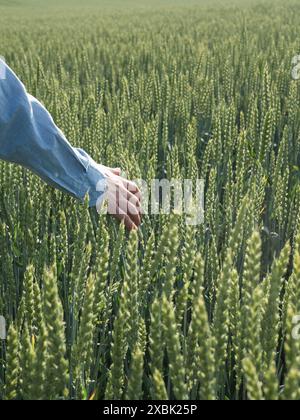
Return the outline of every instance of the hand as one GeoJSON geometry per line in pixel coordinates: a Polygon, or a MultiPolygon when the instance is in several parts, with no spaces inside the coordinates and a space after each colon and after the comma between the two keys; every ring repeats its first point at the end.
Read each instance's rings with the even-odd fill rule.
{"type": "Polygon", "coordinates": [[[108,208],[108,213],[119,221],[124,222],[126,228],[130,231],[138,228],[141,223],[141,192],[135,183],[127,180],[121,176],[121,169],[115,169],[106,167],[102,165],[99,165],[101,171],[106,178],[107,188],[106,197],[108,208]]]}

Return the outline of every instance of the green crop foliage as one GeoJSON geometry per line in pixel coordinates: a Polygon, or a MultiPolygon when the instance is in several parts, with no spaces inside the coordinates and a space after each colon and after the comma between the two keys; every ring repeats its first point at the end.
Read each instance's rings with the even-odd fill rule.
{"type": "Polygon", "coordinates": [[[295,319],[300,313],[300,82],[292,78],[292,58],[299,53],[300,1],[236,0],[88,0],[84,1],[0,0],[0,54],[21,78],[30,93],[43,102],[71,143],[86,150],[95,160],[112,167],[121,167],[131,179],[203,178],[205,182],[205,215],[203,224],[189,227],[178,213],[145,216],[140,231],[129,235],[122,225],[50,187],[23,168],[0,162],[0,315],[7,319],[8,337],[0,342],[0,400],[57,399],[110,399],[291,400],[300,398],[300,343],[295,338],[295,319]]]}

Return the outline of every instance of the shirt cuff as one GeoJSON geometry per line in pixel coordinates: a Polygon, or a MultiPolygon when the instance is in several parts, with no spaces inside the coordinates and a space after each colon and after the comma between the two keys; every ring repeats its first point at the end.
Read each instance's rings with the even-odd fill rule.
{"type": "Polygon", "coordinates": [[[106,178],[101,171],[98,164],[94,161],[91,158],[86,172],[86,181],[84,186],[83,195],[83,199],[88,193],[89,199],[89,207],[97,207],[97,210],[101,209],[107,190],[107,183],[106,178]]]}
{"type": "Polygon", "coordinates": [[[88,194],[90,199],[89,203],[90,207],[97,207],[97,209],[101,209],[107,190],[107,184],[106,179],[102,173],[99,169],[97,164],[94,162],[92,162],[88,169],[87,174],[88,180],[91,185],[85,195],[88,194]]]}
{"type": "Polygon", "coordinates": [[[80,181],[82,186],[81,191],[81,198],[83,201],[88,194],[89,197],[89,207],[100,207],[105,197],[105,193],[107,192],[107,184],[106,177],[101,169],[101,165],[95,162],[83,149],[79,148],[73,148],[74,151],[77,158],[83,166],[84,170],[84,174],[80,177],[80,181]]]}

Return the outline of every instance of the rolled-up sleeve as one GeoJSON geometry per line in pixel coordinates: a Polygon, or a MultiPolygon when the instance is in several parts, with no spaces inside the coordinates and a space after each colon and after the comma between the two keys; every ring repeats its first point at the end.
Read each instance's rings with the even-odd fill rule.
{"type": "Polygon", "coordinates": [[[27,168],[36,174],[47,183],[81,200],[89,193],[90,206],[95,206],[103,193],[99,185],[103,185],[104,177],[98,164],[83,150],[72,147],[62,132],[55,124],[50,114],[39,101],[27,93],[25,87],[9,67],[0,59],[1,74],[0,81],[0,158],[9,162],[19,164],[27,168]]]}

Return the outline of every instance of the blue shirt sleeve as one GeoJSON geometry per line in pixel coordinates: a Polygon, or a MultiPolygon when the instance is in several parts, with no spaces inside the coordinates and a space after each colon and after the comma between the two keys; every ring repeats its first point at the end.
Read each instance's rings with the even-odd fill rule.
{"type": "Polygon", "coordinates": [[[104,177],[98,164],[83,150],[72,147],[61,131],[55,124],[50,114],[39,101],[27,93],[24,86],[10,68],[0,58],[0,158],[4,160],[22,165],[35,173],[47,183],[81,200],[89,193],[90,206],[95,206],[103,193],[99,185],[103,185],[104,177]]]}

